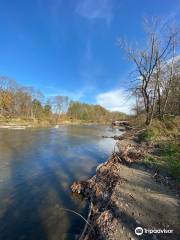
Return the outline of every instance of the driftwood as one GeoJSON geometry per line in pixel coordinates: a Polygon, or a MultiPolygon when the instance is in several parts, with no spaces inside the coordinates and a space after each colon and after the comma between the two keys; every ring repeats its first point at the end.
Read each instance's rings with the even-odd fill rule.
{"type": "Polygon", "coordinates": [[[120,152],[115,152],[112,154],[112,158],[116,164],[117,163],[118,163],[129,166],[132,161],[131,162],[128,158],[127,160],[124,155],[120,152]]]}
{"type": "Polygon", "coordinates": [[[123,128],[119,128],[119,131],[124,132],[125,130],[124,126],[123,128]]]}
{"type": "Polygon", "coordinates": [[[119,121],[117,120],[112,122],[112,126],[129,126],[129,122],[127,121],[119,121]]]}
{"type": "Polygon", "coordinates": [[[118,136],[116,135],[114,136],[101,136],[104,138],[111,138],[115,140],[120,140],[120,137],[122,136],[118,136]]]}
{"type": "Polygon", "coordinates": [[[131,130],[136,129],[134,127],[130,126],[126,125],[128,126],[125,126],[125,130],[131,130]]]}

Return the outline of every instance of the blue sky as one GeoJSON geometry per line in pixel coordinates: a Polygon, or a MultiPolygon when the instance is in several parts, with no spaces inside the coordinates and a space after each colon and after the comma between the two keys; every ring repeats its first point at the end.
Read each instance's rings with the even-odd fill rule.
{"type": "Polygon", "coordinates": [[[99,103],[112,110],[117,110],[128,112],[133,102],[126,90],[128,87],[128,75],[132,67],[118,47],[117,42],[118,37],[125,37],[130,41],[137,40],[143,42],[144,37],[142,19],[146,16],[159,16],[171,20],[175,19],[179,22],[180,1],[174,0],[153,0],[149,1],[145,0],[33,0],[29,1],[21,0],[0,0],[0,75],[5,75],[17,80],[21,84],[34,87],[41,90],[46,96],[57,95],[69,95],[72,99],[83,101],[89,103],[99,103]]]}

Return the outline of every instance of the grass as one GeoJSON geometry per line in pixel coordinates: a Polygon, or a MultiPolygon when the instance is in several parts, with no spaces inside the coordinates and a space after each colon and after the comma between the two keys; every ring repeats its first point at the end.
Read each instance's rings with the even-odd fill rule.
{"type": "Polygon", "coordinates": [[[179,118],[173,118],[171,119],[167,119],[164,121],[154,120],[151,125],[147,129],[146,135],[147,139],[148,140],[152,142],[162,141],[167,140],[172,140],[178,137],[179,134],[180,120],[179,118]]]}
{"type": "Polygon", "coordinates": [[[153,154],[149,154],[145,157],[144,162],[147,165],[160,170],[162,172],[167,173],[173,177],[180,184],[180,140],[179,142],[180,136],[180,117],[167,116],[164,121],[160,121],[156,119],[153,119],[152,124],[147,127],[143,124],[144,117],[140,115],[137,119],[132,119],[132,121],[138,128],[145,129],[139,136],[140,142],[149,142],[155,146],[155,151],[153,154]]]}
{"type": "Polygon", "coordinates": [[[163,159],[166,163],[171,175],[179,182],[180,182],[180,144],[170,143],[172,144],[166,144],[162,155],[162,161],[163,159]]]}
{"type": "Polygon", "coordinates": [[[148,155],[144,160],[144,164],[152,166],[164,172],[166,172],[172,176],[179,184],[180,182],[180,151],[179,132],[180,118],[175,118],[173,119],[166,119],[166,121],[162,122],[155,120],[153,121],[151,126],[146,129],[147,130],[143,132],[140,137],[141,141],[146,141],[150,142],[154,145],[156,150],[154,154],[148,155]]]}
{"type": "Polygon", "coordinates": [[[158,147],[158,153],[155,154],[147,155],[145,159],[144,158],[144,163],[149,166],[152,166],[164,172],[166,172],[173,177],[176,181],[176,182],[180,183],[180,144],[176,143],[160,143],[158,147]]]}

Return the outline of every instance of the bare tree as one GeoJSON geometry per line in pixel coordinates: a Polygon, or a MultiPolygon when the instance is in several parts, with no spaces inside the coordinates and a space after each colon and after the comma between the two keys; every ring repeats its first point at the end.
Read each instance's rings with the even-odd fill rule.
{"type": "Polygon", "coordinates": [[[58,114],[59,116],[63,113],[67,112],[68,108],[70,102],[69,97],[65,96],[58,95],[53,97],[51,103],[52,101],[53,108],[57,115],[58,114]]]}
{"type": "MultiPolygon", "coordinates": [[[[160,102],[160,75],[162,66],[172,57],[173,48],[176,36],[177,36],[177,30],[167,29],[167,27],[160,22],[159,19],[154,19],[150,21],[145,20],[145,31],[147,38],[147,45],[143,48],[131,47],[127,41],[121,40],[119,42],[121,47],[126,53],[131,61],[135,64],[136,70],[136,79],[137,81],[135,86],[136,92],[139,92],[142,98],[144,103],[144,107],[146,114],[146,122],[145,120],[146,125],[150,125],[154,114],[157,97],[158,97],[160,102]]],[[[168,93],[167,96],[168,99],[168,93]]]]}

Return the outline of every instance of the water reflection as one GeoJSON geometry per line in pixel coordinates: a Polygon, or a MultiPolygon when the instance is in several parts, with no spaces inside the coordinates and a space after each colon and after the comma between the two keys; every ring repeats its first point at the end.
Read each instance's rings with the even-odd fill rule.
{"type": "Polygon", "coordinates": [[[69,189],[69,185],[75,180],[85,179],[93,174],[97,164],[106,160],[113,148],[115,142],[111,139],[102,139],[101,135],[115,135],[108,131],[109,129],[103,126],[63,126],[58,129],[38,129],[16,130],[10,130],[4,129],[0,130],[0,239],[12,240],[15,239],[39,239],[70,239],[70,236],[74,236],[81,232],[84,223],[80,218],[73,214],[62,210],[62,208],[70,208],[86,216],[87,212],[87,207],[85,202],[80,199],[73,197],[69,189]]]}

